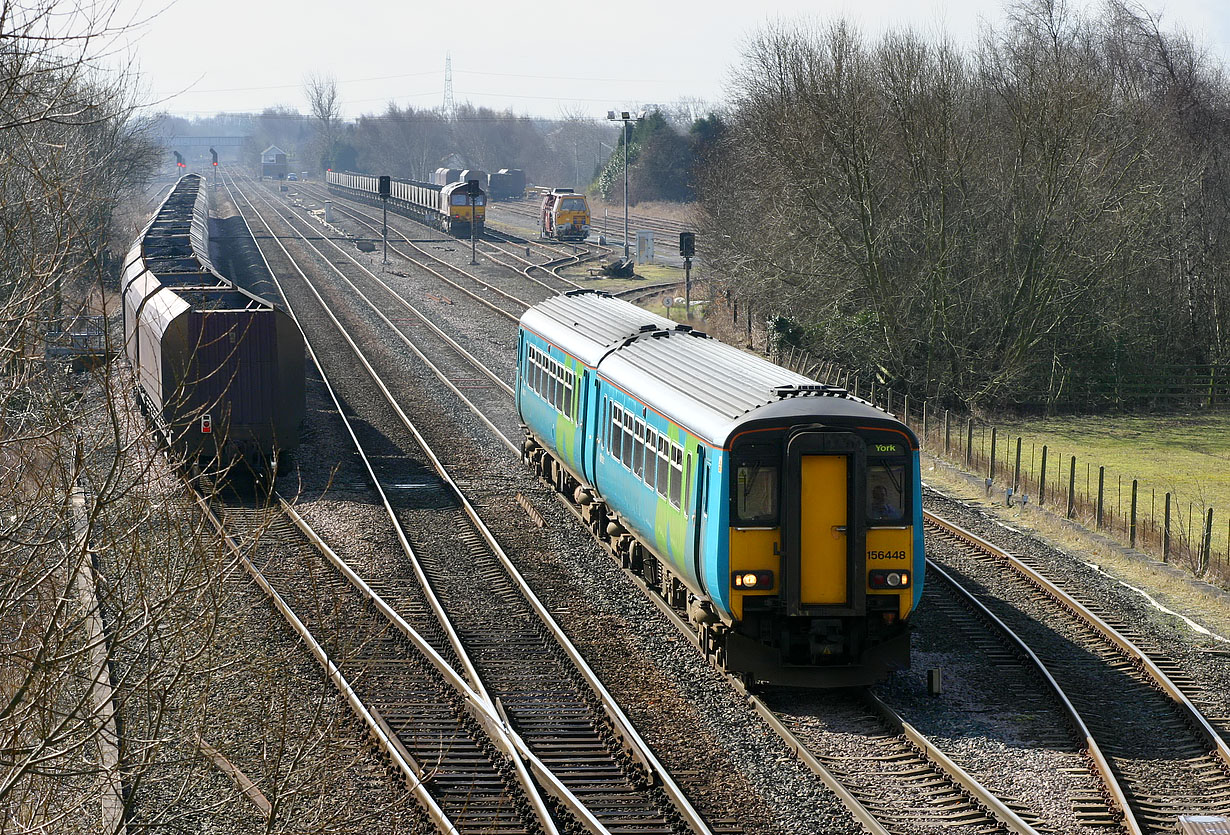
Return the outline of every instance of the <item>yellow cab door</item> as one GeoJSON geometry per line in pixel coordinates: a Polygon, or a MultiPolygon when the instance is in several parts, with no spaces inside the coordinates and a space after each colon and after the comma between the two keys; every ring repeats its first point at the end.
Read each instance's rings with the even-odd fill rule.
{"type": "Polygon", "coordinates": [[[847,488],[849,464],[849,456],[841,454],[802,454],[801,459],[800,500],[800,601],[803,606],[848,603],[848,526],[849,521],[847,488]]]}
{"type": "Polygon", "coordinates": [[[796,430],[787,441],[783,504],[783,595],[788,615],[856,615],[865,611],[865,540],[862,483],[865,471],[865,444],[853,433],[819,431],[819,427],[796,430]]]}

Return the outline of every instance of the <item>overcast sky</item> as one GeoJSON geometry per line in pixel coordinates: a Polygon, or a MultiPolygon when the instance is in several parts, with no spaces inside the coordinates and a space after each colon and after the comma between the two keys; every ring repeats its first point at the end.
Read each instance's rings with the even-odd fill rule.
{"type": "MultiPolygon", "coordinates": [[[[760,0],[627,0],[600,4],[589,0],[547,0],[537,3],[452,0],[448,2],[345,0],[300,0],[294,3],[241,0],[178,1],[163,9],[164,0],[121,0],[126,19],[154,18],[135,32],[128,50],[140,70],[146,99],[173,113],[192,116],[228,111],[257,112],[273,104],[307,110],[302,84],[309,73],[325,73],[337,79],[345,117],[382,112],[389,101],[426,109],[443,104],[445,56],[451,54],[454,100],[531,115],[587,114],[602,117],[607,110],[693,98],[721,102],[731,68],[739,63],[746,37],[768,22],[845,16],[870,35],[894,27],[911,27],[927,33],[945,32],[959,43],[972,44],[981,22],[1002,23],[1003,3],[968,0],[760,0]]],[[[1162,14],[1163,28],[1182,27],[1202,43],[1224,64],[1230,64],[1230,4],[1222,0],[1139,0],[1145,8],[1162,14]]],[[[1097,6],[1089,0],[1073,0],[1080,7],[1097,6]]]]}

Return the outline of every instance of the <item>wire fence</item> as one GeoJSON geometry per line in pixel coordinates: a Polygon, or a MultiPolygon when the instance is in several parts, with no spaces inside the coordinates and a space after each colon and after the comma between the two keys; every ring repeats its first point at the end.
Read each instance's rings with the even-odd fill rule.
{"type": "Polygon", "coordinates": [[[1120,540],[1123,544],[1190,571],[1196,577],[1225,585],[1230,584],[1230,514],[1223,523],[1209,503],[1171,491],[1162,491],[1073,454],[1006,433],[970,415],[933,407],[828,362],[823,362],[796,348],[773,357],[780,364],[829,384],[839,386],[897,416],[918,434],[923,450],[983,479],[988,496],[1016,507],[1039,506],[1088,529],[1120,540]]]}

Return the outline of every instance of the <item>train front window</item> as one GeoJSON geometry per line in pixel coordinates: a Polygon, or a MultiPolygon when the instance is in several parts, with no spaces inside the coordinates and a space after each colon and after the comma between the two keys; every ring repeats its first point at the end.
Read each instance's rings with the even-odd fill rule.
{"type": "Polygon", "coordinates": [[[904,488],[905,484],[906,460],[898,458],[869,458],[866,483],[867,489],[867,520],[870,525],[897,525],[904,523],[906,498],[904,488]]]}
{"type": "Polygon", "coordinates": [[[735,456],[734,477],[734,525],[774,527],[778,522],[779,471],[775,456],[759,455],[750,451],[735,456]]]}
{"type": "Polygon", "coordinates": [[[561,200],[559,210],[569,212],[580,212],[585,211],[585,201],[576,198],[561,200]]]}

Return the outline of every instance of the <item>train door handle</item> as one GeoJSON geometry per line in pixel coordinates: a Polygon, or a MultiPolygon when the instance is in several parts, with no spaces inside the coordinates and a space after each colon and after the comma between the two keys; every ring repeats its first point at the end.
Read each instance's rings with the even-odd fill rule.
{"type": "Polygon", "coordinates": [[[847,533],[847,525],[833,525],[832,529],[834,533],[847,533]]]}

